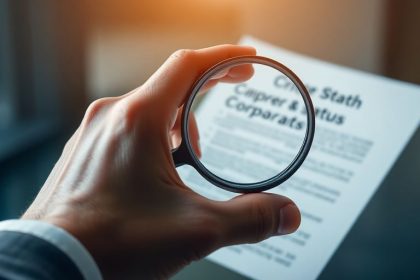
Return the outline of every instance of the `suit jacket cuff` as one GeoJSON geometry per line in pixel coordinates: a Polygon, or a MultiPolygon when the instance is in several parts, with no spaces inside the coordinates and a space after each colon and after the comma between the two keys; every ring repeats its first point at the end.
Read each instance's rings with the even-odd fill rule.
{"type": "Polygon", "coordinates": [[[0,222],[0,231],[10,231],[23,233],[32,235],[42,239],[48,242],[56,247],[66,254],[77,267],[84,278],[84,279],[101,280],[102,278],[100,271],[93,258],[83,245],[75,238],[63,229],[48,223],[34,220],[8,220],[0,222]]]}

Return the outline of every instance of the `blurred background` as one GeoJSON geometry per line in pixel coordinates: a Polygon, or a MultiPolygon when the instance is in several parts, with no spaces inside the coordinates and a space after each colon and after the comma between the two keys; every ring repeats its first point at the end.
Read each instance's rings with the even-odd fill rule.
{"type": "MultiPolygon", "coordinates": [[[[89,102],[103,96],[120,95],[143,83],[172,52],[180,48],[198,48],[224,43],[236,43],[243,34],[249,34],[279,46],[324,60],[362,70],[414,83],[420,84],[420,0],[354,0],[350,1],[318,0],[311,1],[301,0],[214,0],[208,1],[186,0],[124,1],[94,0],[60,1],[0,0],[0,219],[14,218],[19,216],[29,204],[45,180],[58,157],[66,140],[78,125],[89,102]]],[[[322,279],[353,278],[372,276],[388,277],[418,274],[416,265],[420,260],[417,250],[420,243],[420,221],[416,214],[420,211],[420,181],[418,173],[420,164],[420,138],[418,130],[395,166],[321,276],[322,279]]],[[[184,279],[220,275],[230,279],[243,278],[204,260],[184,270],[175,278],[184,279]]]]}

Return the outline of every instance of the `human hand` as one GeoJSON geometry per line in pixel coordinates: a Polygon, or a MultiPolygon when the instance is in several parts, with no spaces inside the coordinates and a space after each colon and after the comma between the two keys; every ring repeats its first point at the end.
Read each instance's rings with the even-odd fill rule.
{"type": "MultiPolygon", "coordinates": [[[[179,143],[179,109],[188,95],[191,86],[200,75],[211,66],[230,57],[256,54],[253,48],[230,45],[195,50],[176,51],[145,84],[123,96],[100,99],[90,105],[80,126],[66,145],[61,156],[35,200],[23,216],[22,219],[39,219],[61,227],[81,241],[94,258],[105,278],[130,278],[153,279],[167,278],[192,261],[202,258],[220,247],[236,244],[258,242],[271,236],[293,232],[300,225],[300,213],[292,201],[286,197],[264,193],[240,195],[230,201],[222,202],[211,201],[195,193],[182,182],[177,173],[172,160],[171,153],[174,143],[179,143]]],[[[246,73],[231,70],[219,79],[225,80],[246,79],[246,73]]],[[[199,151],[197,131],[192,120],[191,129],[195,149],[199,151]]]]}

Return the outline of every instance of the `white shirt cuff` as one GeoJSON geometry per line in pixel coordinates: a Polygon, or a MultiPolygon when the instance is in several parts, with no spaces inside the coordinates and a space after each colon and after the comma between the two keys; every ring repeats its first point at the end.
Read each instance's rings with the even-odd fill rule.
{"type": "Polygon", "coordinates": [[[101,280],[102,278],[100,271],[91,255],[79,241],[63,229],[48,223],[34,220],[8,220],[0,222],[0,231],[11,231],[24,233],[33,235],[49,242],[61,250],[70,258],[80,271],[84,279],[101,280]]]}

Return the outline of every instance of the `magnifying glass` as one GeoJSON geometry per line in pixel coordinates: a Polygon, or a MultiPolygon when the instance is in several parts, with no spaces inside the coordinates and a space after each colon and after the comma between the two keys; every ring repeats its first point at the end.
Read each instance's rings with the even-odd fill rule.
{"type": "Polygon", "coordinates": [[[204,178],[212,184],[229,191],[241,193],[260,192],[276,187],[285,181],[297,171],[307,156],[312,144],[315,130],[315,114],[310,95],[301,80],[289,68],[274,60],[260,56],[241,56],[225,60],[208,69],[196,82],[187,100],[182,109],[181,130],[182,141],[178,148],[171,151],[175,166],[190,165],[204,178]],[[194,114],[197,123],[196,128],[200,137],[201,154],[195,151],[193,141],[197,141],[192,135],[192,129],[189,123],[194,114]]]}

